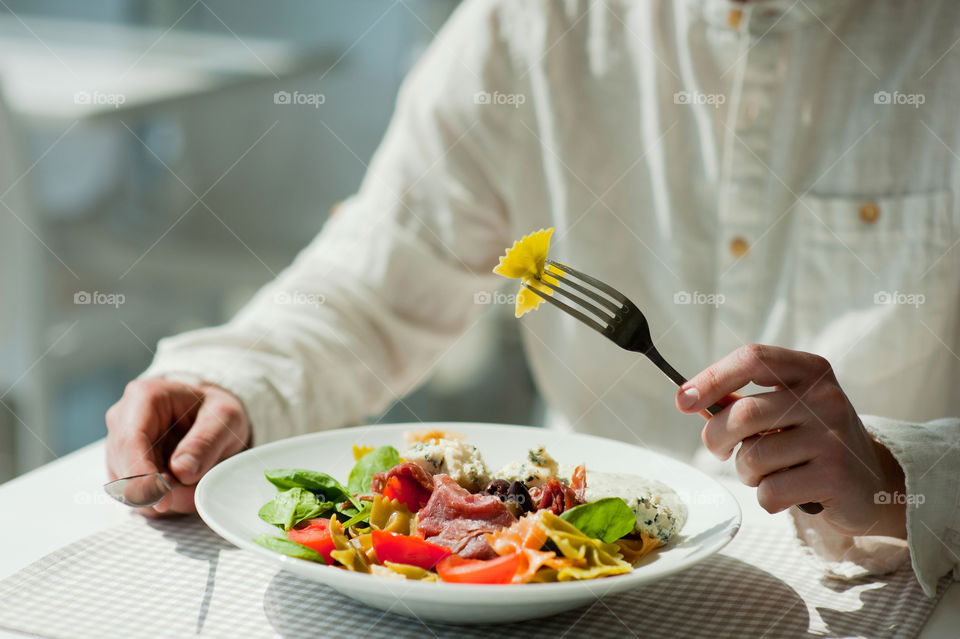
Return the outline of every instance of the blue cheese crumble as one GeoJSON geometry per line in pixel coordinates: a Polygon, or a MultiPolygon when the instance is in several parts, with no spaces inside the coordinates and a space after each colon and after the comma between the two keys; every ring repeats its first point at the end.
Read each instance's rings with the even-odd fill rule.
{"type": "Polygon", "coordinates": [[[546,450],[543,445],[529,450],[526,456],[522,461],[518,460],[506,465],[495,474],[495,478],[503,479],[509,482],[520,481],[528,487],[539,487],[548,479],[552,477],[558,477],[558,463],[546,450]]]}
{"type": "Polygon", "coordinates": [[[412,442],[401,455],[407,461],[417,464],[431,475],[446,474],[468,491],[476,492],[484,488],[490,480],[490,474],[476,446],[457,439],[438,438],[424,442],[420,441],[412,442]]]}

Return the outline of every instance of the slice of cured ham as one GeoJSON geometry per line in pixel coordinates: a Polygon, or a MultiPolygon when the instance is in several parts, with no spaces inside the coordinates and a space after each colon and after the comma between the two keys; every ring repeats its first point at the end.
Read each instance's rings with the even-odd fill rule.
{"type": "Polygon", "coordinates": [[[402,501],[414,512],[428,502],[434,488],[434,478],[422,468],[415,464],[407,462],[396,465],[388,471],[374,474],[371,481],[371,488],[374,493],[383,494],[384,490],[391,481],[395,483],[396,492],[402,495],[402,501]]]}
{"type": "Polygon", "coordinates": [[[497,557],[484,538],[484,533],[498,531],[513,524],[516,520],[499,498],[493,495],[471,494],[446,475],[440,474],[433,477],[435,485],[430,499],[418,514],[417,532],[432,543],[445,546],[464,558],[487,559],[497,557]]]}

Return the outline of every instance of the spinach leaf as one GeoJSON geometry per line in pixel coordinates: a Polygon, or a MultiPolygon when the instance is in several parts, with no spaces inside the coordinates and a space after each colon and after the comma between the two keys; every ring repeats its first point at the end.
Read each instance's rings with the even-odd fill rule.
{"type": "Polygon", "coordinates": [[[616,497],[608,497],[575,507],[562,513],[560,517],[573,525],[588,537],[600,539],[606,543],[611,543],[633,531],[636,524],[636,516],[623,499],[616,497]]]}
{"type": "Polygon", "coordinates": [[[326,564],[324,557],[319,553],[312,549],[301,545],[284,538],[263,534],[253,539],[254,542],[268,549],[293,557],[326,564]]]}
{"type": "Polygon", "coordinates": [[[280,489],[301,488],[316,493],[322,493],[328,501],[340,502],[349,501],[358,509],[362,508],[360,502],[339,482],[331,476],[325,473],[301,469],[275,469],[265,471],[265,475],[268,480],[280,489]]]}
{"type": "Polygon", "coordinates": [[[291,488],[277,494],[271,501],[266,503],[259,511],[258,516],[266,522],[280,527],[287,530],[303,520],[314,517],[334,508],[335,504],[331,502],[320,502],[314,493],[302,488],[291,488]]]}
{"type": "Polygon", "coordinates": [[[348,479],[348,489],[353,493],[367,493],[371,491],[371,481],[375,473],[387,471],[400,463],[400,457],[398,451],[391,446],[381,446],[366,454],[357,461],[350,473],[348,479]]]}
{"type": "Polygon", "coordinates": [[[351,517],[342,523],[343,528],[346,529],[359,523],[368,523],[370,515],[372,510],[373,504],[372,502],[363,502],[363,508],[351,517]]]}
{"type": "Polygon", "coordinates": [[[354,516],[360,511],[356,508],[351,505],[346,505],[345,507],[342,503],[335,506],[335,510],[339,520],[343,521],[344,520],[354,516]]]}

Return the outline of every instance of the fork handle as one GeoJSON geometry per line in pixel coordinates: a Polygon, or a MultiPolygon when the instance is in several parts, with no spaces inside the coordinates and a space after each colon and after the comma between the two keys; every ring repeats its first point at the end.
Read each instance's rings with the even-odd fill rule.
{"type": "MultiPolygon", "coordinates": [[[[679,387],[682,387],[688,380],[667,362],[653,345],[642,353],[649,359],[669,378],[679,387]]],[[[714,404],[706,409],[713,416],[725,407],[718,404],[714,404]]]]}
{"type": "MultiPolygon", "coordinates": [[[[688,380],[669,364],[662,356],[653,345],[642,353],[646,356],[679,387],[682,387],[688,380]]],[[[823,510],[823,506],[817,502],[808,502],[794,506],[802,512],[812,515],[816,515],[823,510]]],[[[711,415],[715,415],[731,402],[725,401],[723,407],[718,403],[710,406],[705,410],[711,415]]],[[[732,399],[736,399],[735,395],[732,399]]]]}

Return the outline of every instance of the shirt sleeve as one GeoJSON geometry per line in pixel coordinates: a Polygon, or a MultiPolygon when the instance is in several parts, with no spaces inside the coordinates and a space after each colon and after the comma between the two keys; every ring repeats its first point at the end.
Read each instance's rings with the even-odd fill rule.
{"type": "Polygon", "coordinates": [[[867,574],[877,574],[894,570],[909,560],[921,586],[928,596],[935,595],[939,579],[952,571],[954,578],[960,578],[960,448],[960,419],[951,418],[922,423],[910,423],[867,415],[860,417],[868,431],[891,452],[904,471],[906,495],[890,495],[881,491],[874,498],[881,501],[904,501],[907,509],[907,542],[881,537],[843,537],[818,524],[818,517],[791,511],[800,539],[827,560],[831,573],[842,578],[854,578],[867,574]]]}
{"type": "Polygon", "coordinates": [[[276,279],[267,285],[226,325],[194,331],[161,340],[154,361],[141,377],[191,375],[224,388],[241,398],[251,418],[254,444],[309,431],[348,425],[380,411],[419,383],[437,358],[476,322],[478,293],[495,288],[499,279],[490,272],[512,236],[499,185],[510,168],[511,109],[482,98],[495,92],[510,93],[516,73],[500,29],[496,3],[482,0],[460,6],[403,84],[392,121],[357,194],[344,202],[318,235],[276,279]]]}

